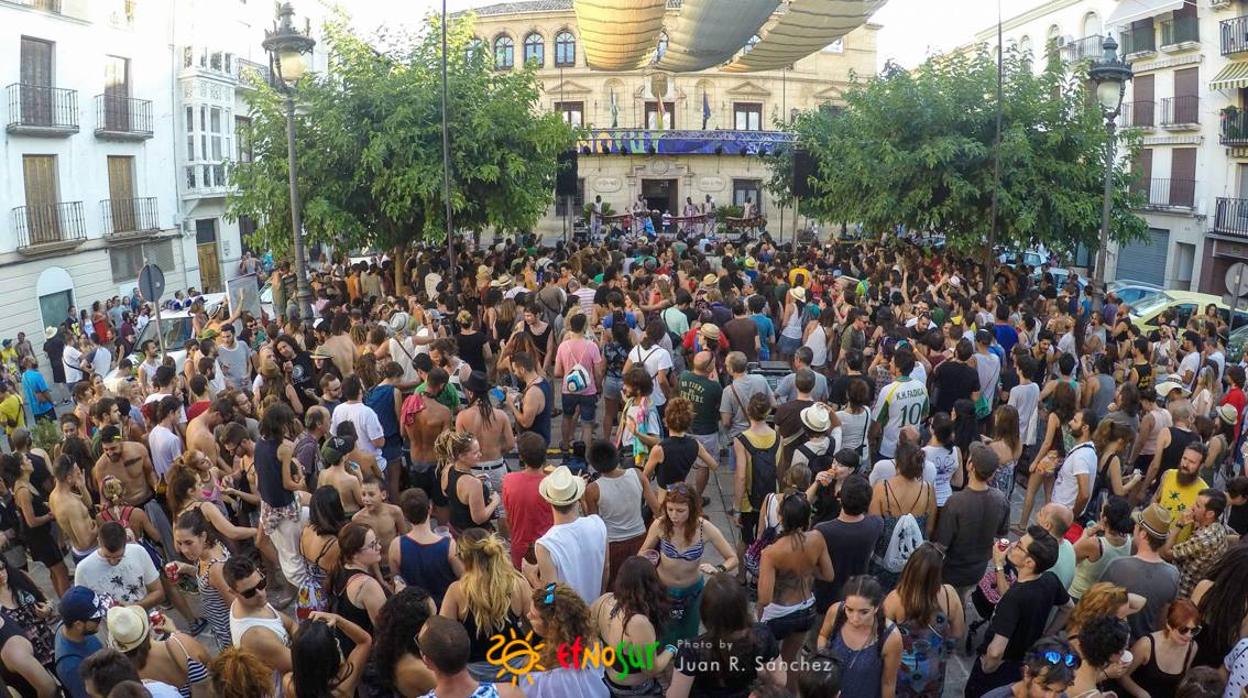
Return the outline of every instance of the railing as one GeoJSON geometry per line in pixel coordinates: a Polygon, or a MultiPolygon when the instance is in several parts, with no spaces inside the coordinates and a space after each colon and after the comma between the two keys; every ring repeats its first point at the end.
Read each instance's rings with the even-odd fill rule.
{"type": "Polygon", "coordinates": [[[1248,51],[1248,15],[1221,21],[1220,26],[1221,52],[1223,56],[1248,51]]]}
{"type": "Polygon", "coordinates": [[[1195,94],[1161,99],[1161,113],[1160,122],[1163,127],[1168,126],[1195,124],[1199,124],[1200,120],[1199,109],[1199,98],[1195,94]]]}
{"type": "Polygon", "coordinates": [[[1141,179],[1130,187],[1133,192],[1144,194],[1147,199],[1146,208],[1193,208],[1195,199],[1195,179],[1141,179]]]}
{"type": "Polygon", "coordinates": [[[1154,27],[1150,25],[1125,31],[1121,35],[1121,55],[1125,56],[1133,53],[1156,50],[1155,35],[1154,27]]]}
{"type": "Polygon", "coordinates": [[[1156,124],[1155,117],[1156,105],[1154,101],[1148,100],[1139,100],[1131,102],[1127,102],[1122,105],[1121,112],[1120,125],[1125,128],[1153,128],[1156,124]]]}
{"type": "Polygon", "coordinates": [[[1248,237],[1248,199],[1228,198],[1218,197],[1214,225],[1214,231],[1219,233],[1230,234],[1248,237]]]}
{"type": "Polygon", "coordinates": [[[86,228],[82,202],[62,202],[53,204],[17,207],[12,210],[13,223],[18,239],[18,250],[45,244],[85,240],[86,228]]]}
{"type": "Polygon", "coordinates": [[[62,4],[61,0],[14,0],[17,4],[28,7],[58,14],[62,13],[62,4]]]}
{"type": "Polygon", "coordinates": [[[78,131],[78,113],[77,94],[75,90],[28,84],[14,83],[6,87],[9,110],[8,130],[27,128],[72,131],[78,131]]]}
{"type": "Polygon", "coordinates": [[[1187,42],[1199,42],[1198,21],[1197,16],[1185,15],[1160,22],[1161,36],[1161,46],[1165,47],[1187,42]]]}
{"type": "Polygon", "coordinates": [[[157,210],[157,201],[155,197],[128,199],[105,199],[100,202],[105,233],[109,235],[158,230],[160,225],[157,210]]]}
{"type": "Polygon", "coordinates": [[[1095,59],[1101,55],[1103,43],[1103,35],[1093,35],[1074,40],[1062,46],[1060,50],[1060,56],[1063,61],[1073,62],[1089,58],[1095,59]]]}
{"type": "Polygon", "coordinates": [[[241,82],[245,82],[248,74],[254,74],[267,84],[271,83],[271,71],[268,65],[263,64],[245,59],[235,58],[234,60],[236,77],[241,82]]]}
{"type": "Polygon", "coordinates": [[[106,133],[125,134],[150,137],[153,133],[152,102],[147,100],[103,94],[95,96],[96,108],[96,134],[106,133]]]}
{"type": "Polygon", "coordinates": [[[1248,112],[1237,110],[1232,111],[1222,111],[1220,119],[1220,145],[1241,146],[1248,145],[1248,112]]]}

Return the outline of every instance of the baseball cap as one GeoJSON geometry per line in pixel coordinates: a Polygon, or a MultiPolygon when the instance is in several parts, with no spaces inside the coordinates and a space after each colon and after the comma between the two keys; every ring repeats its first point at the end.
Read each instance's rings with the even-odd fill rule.
{"type": "Polygon", "coordinates": [[[101,620],[105,618],[107,609],[102,600],[91,589],[84,586],[73,586],[67,590],[60,600],[59,605],[60,615],[65,623],[80,621],[101,620]]]}
{"type": "Polygon", "coordinates": [[[345,437],[334,436],[327,439],[321,449],[321,456],[322,460],[325,464],[330,466],[337,465],[345,455],[351,452],[354,448],[354,444],[352,440],[345,437]]]}

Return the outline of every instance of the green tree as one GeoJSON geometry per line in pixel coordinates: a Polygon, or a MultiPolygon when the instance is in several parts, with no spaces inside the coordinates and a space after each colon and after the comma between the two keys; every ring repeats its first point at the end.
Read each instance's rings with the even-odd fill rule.
{"type": "MultiPolygon", "coordinates": [[[[951,246],[962,251],[983,250],[990,231],[994,175],[997,67],[995,49],[932,58],[910,73],[891,65],[877,78],[856,83],[845,95],[844,109],[822,108],[801,114],[794,127],[801,145],[810,151],[818,167],[811,183],[815,194],[801,201],[802,213],[823,220],[861,222],[866,230],[879,234],[902,223],[910,229],[944,233],[951,246]]],[[[1053,55],[1038,73],[1029,58],[1010,48],[1004,58],[1001,164],[997,243],[1011,250],[1041,243],[1051,250],[1070,255],[1079,243],[1095,251],[1101,222],[1107,136],[1100,110],[1087,88],[1086,65],[1069,67],[1053,55]]],[[[1129,133],[1120,139],[1128,154],[1115,162],[1111,238],[1123,242],[1143,236],[1147,225],[1132,211],[1143,203],[1142,197],[1132,192],[1130,162],[1139,140],[1129,133]]],[[[775,154],[771,190],[784,199],[790,198],[790,153],[775,154]]]]}
{"type": "MultiPolygon", "coordinates": [[[[408,242],[445,239],[441,118],[441,45],[439,28],[431,21],[420,34],[389,34],[377,37],[378,48],[350,33],[341,17],[327,24],[325,44],[331,58],[331,71],[304,78],[297,90],[296,149],[304,225],[309,241],[333,243],[337,248],[375,247],[395,250],[399,259],[408,242]]],[[[531,70],[494,71],[485,52],[472,44],[472,15],[453,20],[448,30],[448,118],[451,154],[453,223],[458,231],[525,231],[532,227],[551,202],[558,153],[573,146],[576,133],[555,114],[539,113],[540,86],[531,70]]],[[[251,245],[283,255],[291,246],[286,129],[285,95],[258,81],[250,99],[252,123],[244,135],[253,151],[252,162],[232,164],[231,176],[237,190],[228,198],[227,211],[232,218],[247,216],[258,223],[251,245]]]]}

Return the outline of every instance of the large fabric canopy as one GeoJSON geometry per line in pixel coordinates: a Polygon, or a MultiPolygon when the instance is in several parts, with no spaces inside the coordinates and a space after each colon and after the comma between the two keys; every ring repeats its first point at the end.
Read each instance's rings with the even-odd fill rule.
{"type": "Polygon", "coordinates": [[[677,72],[690,72],[703,70],[729,61],[751,37],[755,35],[778,6],[777,0],[683,0],[678,16],[667,27],[668,43],[665,53],[657,65],[659,69],[677,72]]]}
{"type": "Polygon", "coordinates": [[[1105,23],[1106,27],[1127,25],[1136,20],[1179,9],[1185,4],[1185,0],[1122,0],[1109,16],[1105,23]]]}
{"type": "Polygon", "coordinates": [[[799,59],[823,48],[865,23],[872,14],[885,4],[886,0],[793,0],[788,6],[787,10],[752,49],[742,54],[723,69],[727,72],[749,72],[781,69],[792,64],[799,59]]]}
{"type": "Polygon", "coordinates": [[[588,66],[598,70],[626,71],[634,69],[653,56],[663,23],[667,4],[666,0],[574,0],[573,5],[588,66]]]}

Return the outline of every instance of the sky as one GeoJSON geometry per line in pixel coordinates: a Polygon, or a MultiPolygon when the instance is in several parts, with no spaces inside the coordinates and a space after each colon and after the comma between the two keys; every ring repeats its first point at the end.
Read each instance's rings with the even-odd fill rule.
{"type": "MultiPolygon", "coordinates": [[[[872,19],[883,26],[878,36],[878,62],[881,67],[890,58],[905,67],[914,67],[930,54],[947,51],[970,41],[977,32],[995,25],[999,1],[1003,18],[1007,19],[1041,4],[1046,0],[905,0],[890,0],[872,19]]],[[[367,33],[386,23],[416,24],[426,13],[439,10],[442,4],[436,0],[407,0],[398,4],[381,0],[338,0],[351,14],[357,29],[367,33]]],[[[451,12],[478,6],[493,4],[494,0],[447,0],[451,12]]]]}

